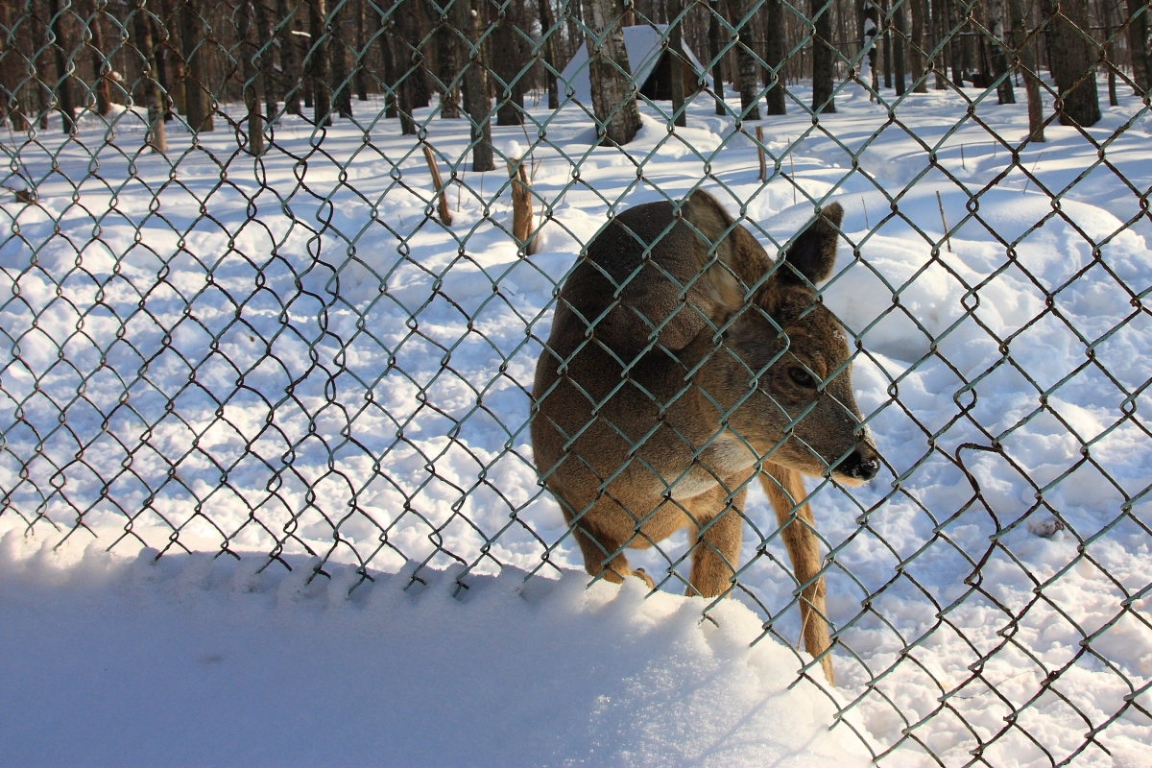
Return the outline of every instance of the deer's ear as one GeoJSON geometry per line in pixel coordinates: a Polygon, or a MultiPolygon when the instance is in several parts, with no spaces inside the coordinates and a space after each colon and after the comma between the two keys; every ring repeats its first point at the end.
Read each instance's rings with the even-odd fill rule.
{"type": "Polygon", "coordinates": [[[822,210],[814,222],[795,238],[785,254],[784,262],[774,275],[784,285],[816,285],[831,276],[836,261],[838,239],[844,211],[840,204],[833,203],[822,210]]]}

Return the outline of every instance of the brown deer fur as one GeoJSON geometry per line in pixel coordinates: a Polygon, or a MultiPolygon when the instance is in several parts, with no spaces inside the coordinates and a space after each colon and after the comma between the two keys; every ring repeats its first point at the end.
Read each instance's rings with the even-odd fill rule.
{"type": "Polygon", "coordinates": [[[832,274],[842,208],[831,204],[792,244],[778,268],[748,230],[737,224],[711,195],[697,190],[681,203],[659,202],[626,209],[595,237],[561,289],[549,341],[537,364],[531,431],[536,465],[574,532],[589,573],[617,583],[632,574],[653,585],[647,574],[629,567],[624,550],[648,547],[687,527],[692,545],[689,593],[712,597],[730,592],[739,567],[745,498],[751,479],[758,478],[774,508],[797,580],[806,650],[819,659],[830,683],[833,678],[820,548],[801,475],[834,478],[849,485],[865,482],[877,473],[881,460],[864,427],[851,386],[851,349],[836,317],[820,303],[814,285],[832,274]]]}

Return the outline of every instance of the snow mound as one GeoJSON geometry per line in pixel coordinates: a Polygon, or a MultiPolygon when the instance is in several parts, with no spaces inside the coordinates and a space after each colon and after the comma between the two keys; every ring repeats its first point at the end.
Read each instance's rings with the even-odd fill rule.
{"type": "Polygon", "coordinates": [[[648,598],[639,580],[620,588],[600,583],[587,589],[585,576],[567,571],[559,580],[529,579],[514,570],[471,580],[459,593],[452,573],[423,571],[423,583],[399,574],[362,582],[353,567],[337,566],[310,580],[307,561],[295,562],[293,571],[261,558],[234,559],[201,554],[122,558],[70,544],[56,551],[11,532],[0,541],[0,712],[0,737],[7,766],[200,764],[213,765],[389,764],[396,765],[862,766],[869,763],[860,741],[844,726],[831,731],[834,694],[809,680],[795,681],[793,652],[769,641],[747,646],[759,623],[746,607],[729,600],[711,612],[716,623],[700,620],[700,601],[661,593],[648,598]],[[64,738],[44,740],[45,722],[57,722],[64,738]]]}

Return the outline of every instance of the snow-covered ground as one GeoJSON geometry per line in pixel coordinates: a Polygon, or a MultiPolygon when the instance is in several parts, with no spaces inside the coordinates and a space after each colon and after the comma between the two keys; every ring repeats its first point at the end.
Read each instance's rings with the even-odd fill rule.
{"type": "MultiPolygon", "coordinates": [[[[754,142],[698,97],[686,128],[670,133],[651,107],[641,136],[623,151],[592,146],[587,116],[576,106],[531,112],[538,125],[496,129],[496,146],[526,151],[543,223],[538,254],[521,259],[511,238],[507,174],[470,172],[462,123],[429,119],[426,135],[450,181],[451,227],[437,222],[421,149],[389,119],[339,123],[321,136],[294,119],[275,126],[275,145],[255,162],[226,130],[191,141],[175,130],[169,157],[139,155],[140,126],[127,114],[110,134],[88,119],[77,142],[6,135],[2,147],[37,188],[38,204],[0,203],[0,494],[0,680],[0,742],[15,764],[267,764],[369,761],[390,764],[820,765],[887,753],[882,765],[944,764],[1150,766],[1152,631],[1148,608],[1152,466],[1148,426],[1149,264],[1152,117],[1129,96],[1087,134],[1051,124],[1047,143],[1026,145],[1026,109],[932,91],[885,106],[847,89],[816,128],[802,109],[764,121],[771,179],[760,183],[754,142]],[[538,489],[526,429],[531,379],[556,284],[614,207],[685,193],[699,184],[716,193],[775,252],[824,200],[847,208],[840,270],[825,296],[861,344],[855,387],[887,466],[866,488],[811,487],[829,558],[829,611],[838,631],[836,691],[803,678],[794,584],[763,498],[752,498],[740,598],[707,608],[704,601],[587,584],[555,503],[538,489]]],[[[639,556],[649,573],[667,574],[684,541],[639,556]]]]}

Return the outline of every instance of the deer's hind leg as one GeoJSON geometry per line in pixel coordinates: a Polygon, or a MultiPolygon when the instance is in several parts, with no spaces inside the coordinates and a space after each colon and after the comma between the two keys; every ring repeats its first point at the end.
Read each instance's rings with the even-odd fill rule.
{"type": "Polygon", "coordinates": [[[830,649],[831,643],[826,606],[826,586],[821,567],[820,539],[816,532],[813,513],[806,502],[807,492],[801,475],[797,471],[778,465],[765,465],[761,481],[775,511],[781,528],[781,534],[793,566],[794,575],[801,588],[799,597],[803,636],[805,649],[815,658],[819,659],[826,678],[830,684],[835,684],[830,649]]]}

